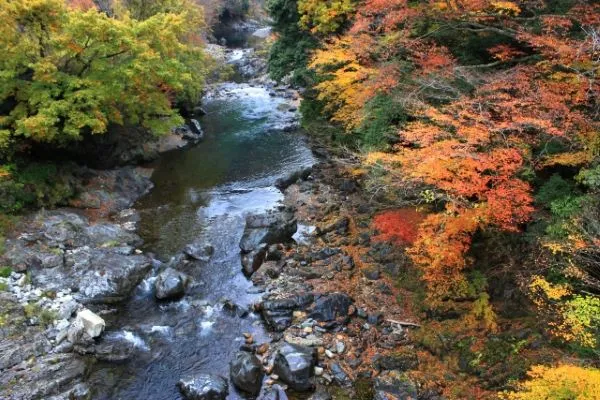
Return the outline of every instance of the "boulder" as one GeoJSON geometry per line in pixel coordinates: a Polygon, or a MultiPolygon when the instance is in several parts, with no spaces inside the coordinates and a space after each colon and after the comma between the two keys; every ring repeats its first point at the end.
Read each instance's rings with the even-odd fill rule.
{"type": "Polygon", "coordinates": [[[264,373],[261,363],[255,355],[247,352],[239,351],[234,357],[230,365],[230,377],[233,384],[239,389],[250,394],[257,395],[261,390],[264,373]]]}
{"type": "Polygon", "coordinates": [[[330,293],[332,294],[325,295],[317,299],[314,307],[310,315],[310,317],[318,321],[323,322],[333,321],[340,317],[346,317],[349,313],[349,309],[352,304],[352,300],[348,295],[341,293],[330,293]]]}
{"type": "Polygon", "coordinates": [[[240,242],[240,247],[243,253],[248,253],[256,249],[262,244],[271,244],[289,242],[297,230],[297,221],[292,210],[284,210],[282,211],[271,211],[264,214],[247,216],[246,220],[246,224],[243,235],[240,242]]]}
{"type": "Polygon", "coordinates": [[[226,379],[217,375],[201,374],[189,379],[183,379],[178,382],[177,385],[185,400],[225,400],[228,394],[228,384],[226,379]]]}
{"type": "Polygon", "coordinates": [[[318,236],[324,235],[331,232],[336,232],[339,234],[346,234],[348,230],[349,226],[349,218],[346,216],[342,216],[337,219],[329,224],[317,227],[316,232],[318,236]]]}
{"type": "Polygon", "coordinates": [[[211,244],[203,242],[193,243],[189,244],[185,247],[183,251],[185,255],[195,260],[206,262],[208,262],[214,253],[214,248],[211,244]]]}
{"type": "Polygon", "coordinates": [[[265,259],[267,248],[266,244],[260,244],[256,249],[242,255],[242,263],[243,271],[246,276],[250,276],[260,268],[263,263],[265,259]]]}
{"type": "Polygon", "coordinates": [[[84,309],[77,314],[76,320],[80,321],[82,325],[84,330],[91,338],[95,338],[100,336],[104,330],[106,325],[104,320],[99,316],[88,309],[84,309]]]}
{"type": "Polygon", "coordinates": [[[310,294],[306,295],[300,295],[285,299],[281,299],[265,301],[261,304],[262,315],[265,321],[270,328],[275,331],[282,332],[292,324],[293,316],[293,311],[298,310],[302,310],[312,303],[314,297],[310,294]]]}
{"type": "Polygon", "coordinates": [[[133,354],[135,350],[135,344],[131,341],[124,337],[119,335],[110,335],[97,342],[92,342],[85,344],[76,344],[73,349],[78,353],[83,355],[84,354],[93,355],[97,360],[109,362],[122,362],[128,360],[133,354]]]}
{"type": "Polygon", "coordinates": [[[279,385],[275,384],[275,385],[266,388],[263,393],[259,396],[257,400],[288,400],[288,398],[286,394],[284,389],[279,385]]]}
{"type": "Polygon", "coordinates": [[[299,170],[293,171],[282,177],[276,180],[275,185],[279,190],[283,191],[293,184],[299,180],[305,180],[311,175],[312,171],[312,167],[306,167],[299,170]]]}
{"type": "Polygon", "coordinates": [[[375,391],[374,400],[398,400],[417,399],[418,397],[417,387],[409,378],[402,374],[394,371],[388,374],[382,374],[375,379],[374,389],[375,391]]]}
{"type": "Polygon", "coordinates": [[[162,300],[181,298],[185,293],[185,289],[188,281],[188,277],[182,273],[170,267],[159,274],[155,282],[155,295],[157,299],[162,300]]]}
{"type": "Polygon", "coordinates": [[[379,357],[375,362],[375,366],[379,369],[384,370],[394,370],[405,371],[418,368],[418,359],[417,355],[414,351],[408,350],[401,350],[403,351],[398,351],[389,355],[379,357]]]}
{"type": "Polygon", "coordinates": [[[276,354],[274,362],[273,372],[278,375],[281,380],[287,384],[294,390],[301,391],[308,391],[314,389],[314,384],[313,380],[314,374],[314,367],[316,363],[316,350],[313,348],[289,344],[285,344],[280,348],[276,354]]]}

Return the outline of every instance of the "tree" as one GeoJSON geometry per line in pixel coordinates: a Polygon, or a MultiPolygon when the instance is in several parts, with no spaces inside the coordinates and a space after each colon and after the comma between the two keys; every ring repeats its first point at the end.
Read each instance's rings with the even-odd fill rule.
{"type": "Polygon", "coordinates": [[[0,100],[1,104],[0,133],[4,147],[11,142],[26,139],[41,142],[65,143],[79,138],[85,133],[100,134],[105,132],[110,124],[140,124],[156,134],[164,133],[183,121],[174,106],[178,100],[198,101],[205,72],[205,58],[200,48],[187,39],[196,32],[189,24],[201,16],[199,10],[187,9],[179,13],[162,12],[139,22],[126,15],[115,19],[94,8],[83,11],[78,8],[68,8],[62,0],[25,0],[20,2],[6,1],[0,2],[0,15],[4,21],[0,40],[5,51],[0,55],[0,100]]]}

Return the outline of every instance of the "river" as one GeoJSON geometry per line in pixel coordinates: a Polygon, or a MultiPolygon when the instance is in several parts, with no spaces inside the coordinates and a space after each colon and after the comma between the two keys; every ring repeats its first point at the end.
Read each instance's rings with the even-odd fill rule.
{"type": "MultiPolygon", "coordinates": [[[[194,283],[183,299],[173,302],[156,302],[152,290],[153,277],[146,279],[136,290],[131,300],[115,314],[106,316],[107,326],[120,328],[105,335],[121,335],[136,343],[137,351],[132,359],[122,364],[99,363],[94,365],[88,381],[95,394],[93,399],[118,399],[171,400],[181,398],[175,384],[179,379],[201,373],[218,373],[229,376],[229,360],[243,342],[243,332],[252,333],[257,342],[268,342],[269,338],[259,317],[251,313],[243,318],[222,308],[225,298],[244,308],[259,300],[261,295],[241,272],[239,242],[243,231],[246,215],[276,207],[284,197],[274,186],[276,180],[292,171],[311,165],[314,161],[304,137],[296,131],[287,129],[297,118],[295,105],[287,92],[258,84],[227,82],[211,88],[203,102],[207,114],[200,120],[206,135],[203,142],[190,149],[168,153],[152,165],[155,189],[135,205],[141,216],[139,233],[145,241],[145,250],[152,253],[165,264],[188,243],[200,240],[213,244],[215,251],[209,264],[192,272],[194,283]]],[[[229,399],[241,398],[231,384],[229,399]]]]}

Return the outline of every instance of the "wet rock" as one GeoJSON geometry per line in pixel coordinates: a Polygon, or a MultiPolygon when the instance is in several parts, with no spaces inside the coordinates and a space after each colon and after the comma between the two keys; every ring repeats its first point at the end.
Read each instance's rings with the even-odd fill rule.
{"type": "Polygon", "coordinates": [[[348,179],[343,179],[340,184],[339,186],[339,190],[344,194],[348,195],[349,194],[355,193],[358,189],[359,188],[357,184],[354,180],[348,179]]]}
{"type": "Polygon", "coordinates": [[[284,210],[282,211],[274,211],[259,215],[252,215],[247,217],[245,229],[240,243],[240,247],[243,253],[248,253],[256,249],[262,244],[267,244],[282,243],[290,241],[292,237],[297,230],[297,221],[292,210],[284,210]]]}
{"type": "Polygon", "coordinates": [[[291,172],[285,176],[276,180],[275,185],[279,190],[283,191],[293,184],[299,180],[305,180],[311,175],[312,171],[312,167],[305,167],[303,169],[291,172]]]}
{"type": "Polygon", "coordinates": [[[232,383],[239,389],[245,392],[256,395],[260,392],[264,375],[262,365],[256,356],[250,353],[241,351],[236,354],[231,362],[230,369],[230,375],[232,383]]]}
{"type": "Polygon", "coordinates": [[[120,362],[128,360],[133,354],[135,350],[135,346],[133,342],[121,336],[111,335],[104,338],[99,343],[93,342],[86,345],[75,345],[74,349],[78,353],[92,355],[97,359],[101,361],[112,362],[120,362]]]}
{"type": "Polygon", "coordinates": [[[382,374],[375,379],[374,389],[375,391],[374,400],[397,400],[418,399],[418,393],[416,385],[409,378],[402,374],[397,372],[393,372],[388,374],[382,374]]]}
{"type": "Polygon", "coordinates": [[[314,387],[313,376],[314,378],[314,367],[316,363],[316,350],[312,348],[288,344],[284,344],[278,351],[275,357],[273,372],[278,375],[281,380],[290,386],[293,390],[302,391],[312,390],[314,387]]]}
{"type": "Polygon", "coordinates": [[[185,293],[185,289],[189,278],[184,274],[169,267],[158,275],[155,282],[155,297],[160,300],[176,299],[182,297],[185,293]]]}
{"type": "Polygon", "coordinates": [[[272,261],[267,261],[266,263],[262,264],[258,270],[252,275],[252,280],[255,285],[261,285],[266,283],[270,279],[275,279],[279,277],[281,273],[281,269],[276,262],[272,261]]]}
{"type": "Polygon", "coordinates": [[[338,363],[333,363],[330,368],[334,380],[338,385],[342,386],[346,386],[350,384],[350,380],[348,376],[338,363]]]}
{"type": "Polygon", "coordinates": [[[418,368],[418,358],[416,353],[410,350],[405,350],[403,351],[399,351],[390,355],[382,356],[376,360],[375,365],[378,368],[382,370],[394,370],[405,371],[418,368]]]}
{"type": "Polygon", "coordinates": [[[183,252],[189,257],[195,260],[206,262],[208,262],[214,253],[214,248],[211,244],[203,242],[198,242],[200,243],[195,243],[189,244],[184,248],[183,252]]]}
{"type": "Polygon", "coordinates": [[[178,382],[177,385],[185,400],[224,400],[228,394],[228,384],[226,379],[217,375],[201,374],[189,379],[183,379],[178,382]]]}
{"type": "Polygon", "coordinates": [[[204,137],[204,132],[198,120],[194,119],[190,119],[188,124],[191,130],[190,134],[184,135],[184,138],[193,142],[197,142],[203,139],[204,137]]]}
{"type": "Polygon", "coordinates": [[[273,386],[265,388],[263,393],[258,397],[258,400],[287,400],[288,398],[286,394],[284,389],[279,385],[273,385],[273,386]]]}
{"type": "Polygon", "coordinates": [[[310,315],[311,318],[321,322],[333,321],[340,317],[347,317],[349,314],[349,309],[352,304],[352,300],[348,295],[341,293],[330,293],[332,294],[325,295],[317,299],[314,307],[310,315]]]}
{"type": "Polygon", "coordinates": [[[279,244],[273,244],[268,247],[266,257],[266,261],[280,261],[283,257],[284,256],[283,245],[279,244]]]}
{"type": "Polygon", "coordinates": [[[312,303],[314,297],[311,295],[300,295],[290,298],[265,301],[261,304],[262,315],[268,326],[273,330],[280,332],[291,326],[293,318],[293,311],[298,310],[302,310],[312,303]]]}
{"type": "Polygon", "coordinates": [[[253,250],[246,254],[242,254],[242,269],[246,276],[251,276],[254,272],[258,270],[262,264],[264,262],[267,250],[267,244],[260,244],[257,248],[253,250]]]}

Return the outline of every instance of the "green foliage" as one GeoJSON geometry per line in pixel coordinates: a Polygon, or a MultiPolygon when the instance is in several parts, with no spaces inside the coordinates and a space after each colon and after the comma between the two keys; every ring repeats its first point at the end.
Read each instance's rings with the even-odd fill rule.
{"type": "Polygon", "coordinates": [[[365,109],[366,116],[360,127],[356,130],[355,134],[361,147],[366,151],[371,150],[381,150],[386,148],[398,138],[397,131],[400,124],[406,121],[407,115],[405,111],[401,105],[394,101],[391,95],[383,94],[378,94],[366,104],[365,109]]]}
{"type": "MultiPolygon", "coordinates": [[[[41,142],[65,143],[78,139],[85,133],[100,134],[105,132],[109,124],[140,124],[156,134],[164,133],[183,120],[172,106],[179,100],[195,101],[199,98],[205,72],[205,58],[200,48],[192,44],[196,26],[201,26],[201,13],[191,8],[179,13],[161,12],[140,21],[130,18],[127,13],[117,19],[95,9],[86,12],[67,8],[63,0],[25,0],[16,2],[1,2],[0,15],[3,22],[0,41],[4,50],[0,56],[0,126],[2,143],[25,139],[41,142]]],[[[182,0],[167,3],[189,4],[182,0]]]]}
{"type": "Polygon", "coordinates": [[[317,41],[307,32],[300,29],[299,24],[300,16],[297,9],[297,0],[267,0],[267,8],[273,21],[273,29],[278,34],[278,38],[271,48],[269,59],[269,72],[272,78],[279,81],[289,74],[292,74],[292,83],[299,85],[306,85],[310,80],[307,66],[311,50],[315,49],[317,45],[317,41]]]}
{"type": "Polygon", "coordinates": [[[12,269],[11,268],[7,266],[2,266],[4,267],[0,267],[0,277],[4,278],[8,278],[11,274],[12,273],[12,269]]]}
{"type": "Polygon", "coordinates": [[[581,169],[576,177],[576,181],[584,185],[592,190],[596,190],[600,189],[600,164],[592,168],[586,169],[581,169]]]}
{"type": "Polygon", "coordinates": [[[541,186],[535,197],[537,203],[547,208],[550,208],[552,203],[556,200],[562,199],[574,194],[575,189],[574,185],[564,179],[559,174],[554,174],[541,186]]]}
{"type": "Polygon", "coordinates": [[[34,163],[24,164],[21,168],[14,164],[3,167],[11,173],[0,179],[0,200],[1,198],[0,209],[0,213],[15,213],[20,211],[25,208],[37,208],[48,207],[50,208],[66,204],[66,201],[74,195],[74,189],[65,174],[57,169],[56,165],[47,163],[34,163]]]}
{"type": "Polygon", "coordinates": [[[23,310],[26,317],[32,319],[38,319],[40,324],[46,326],[50,324],[57,318],[57,314],[50,310],[43,308],[37,304],[33,303],[29,303],[24,306],[23,310]]]}

